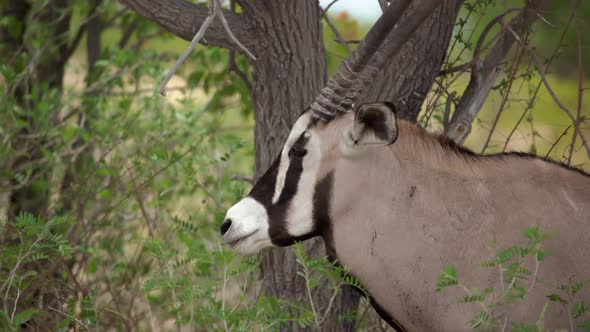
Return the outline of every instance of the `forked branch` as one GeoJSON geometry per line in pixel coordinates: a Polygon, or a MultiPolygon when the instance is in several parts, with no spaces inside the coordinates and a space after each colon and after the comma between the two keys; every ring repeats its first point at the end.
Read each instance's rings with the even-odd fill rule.
{"type": "Polygon", "coordinates": [[[547,1],[543,0],[529,0],[523,10],[511,9],[491,20],[485,28],[475,47],[473,60],[469,62],[471,66],[471,79],[459,102],[450,122],[445,128],[445,135],[457,143],[462,144],[471,131],[471,124],[481,109],[494,84],[500,73],[499,65],[506,56],[516,41],[513,35],[506,27],[516,31],[525,31],[540,17],[539,13],[547,1]],[[480,59],[484,42],[488,34],[497,23],[504,27],[499,33],[493,46],[484,59],[480,59]],[[505,16],[516,11],[520,11],[508,24],[504,23],[505,16]]]}
{"type": "Polygon", "coordinates": [[[245,53],[254,60],[256,60],[256,58],[235,36],[231,30],[222,12],[220,0],[209,0],[209,11],[210,13],[204,21],[200,28],[193,38],[190,45],[183,53],[161,83],[159,87],[159,91],[164,97],[166,94],[166,86],[178,69],[178,68],[186,59],[191,52],[205,35],[208,28],[216,17],[220,20],[226,32],[231,40],[245,53]]]}

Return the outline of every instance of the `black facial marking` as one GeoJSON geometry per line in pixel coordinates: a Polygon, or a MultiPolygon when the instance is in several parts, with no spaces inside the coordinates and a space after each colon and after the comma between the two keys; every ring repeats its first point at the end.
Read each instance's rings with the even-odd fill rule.
{"type": "Polygon", "coordinates": [[[333,179],[333,172],[330,172],[316,184],[314,191],[313,202],[313,217],[318,233],[323,239],[325,243],[328,256],[335,257],[334,245],[333,244],[332,225],[330,215],[330,206],[332,197],[333,179]]]}
{"type": "Polygon", "coordinates": [[[251,191],[248,196],[255,199],[259,202],[266,208],[269,219],[269,236],[273,244],[279,246],[287,246],[291,245],[296,241],[302,241],[318,235],[314,228],[310,234],[296,237],[292,236],[288,233],[286,215],[292,200],[298,191],[298,187],[303,171],[303,161],[307,152],[306,145],[309,139],[302,133],[287,153],[289,158],[289,166],[286,172],[284,186],[276,203],[272,204],[280,164],[281,154],[277,157],[271,166],[261,178],[257,182],[251,191]]]}
{"type": "Polygon", "coordinates": [[[276,180],[278,172],[280,161],[280,154],[271,165],[267,171],[258,180],[247,196],[253,198],[260,203],[267,209],[271,208],[272,203],[272,199],[276,185],[276,180]]]}

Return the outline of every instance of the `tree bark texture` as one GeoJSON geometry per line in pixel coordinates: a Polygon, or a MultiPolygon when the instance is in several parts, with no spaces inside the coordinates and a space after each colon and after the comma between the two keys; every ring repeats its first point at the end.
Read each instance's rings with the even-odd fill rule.
{"type": "MultiPolygon", "coordinates": [[[[322,34],[321,14],[316,0],[240,0],[236,2],[244,9],[241,14],[225,13],[230,26],[237,36],[259,60],[251,62],[253,73],[253,86],[251,94],[255,118],[256,178],[268,168],[283,146],[292,125],[300,113],[310,105],[327,81],[322,34]]],[[[456,18],[463,0],[444,0],[434,13],[430,16],[398,54],[390,60],[361,99],[365,101],[393,101],[402,118],[415,121],[428,91],[439,71],[446,52],[456,18]]],[[[208,14],[208,9],[202,6],[190,4],[183,0],[120,0],[142,15],[185,40],[190,40],[208,14]]],[[[296,299],[306,302],[304,280],[296,274],[298,268],[292,249],[278,248],[265,251],[262,255],[263,287],[266,294],[288,299],[296,299]]],[[[347,288],[337,299],[323,329],[335,331],[354,331],[354,323],[337,323],[337,316],[357,307],[359,294],[347,288]]],[[[209,44],[239,51],[215,22],[215,29],[209,29],[205,37],[209,44]]],[[[312,255],[325,254],[320,239],[305,242],[312,255]]],[[[320,310],[326,309],[330,291],[315,294],[315,304],[320,310]]],[[[304,330],[295,325],[284,328],[289,331],[299,331],[304,330]]]]}

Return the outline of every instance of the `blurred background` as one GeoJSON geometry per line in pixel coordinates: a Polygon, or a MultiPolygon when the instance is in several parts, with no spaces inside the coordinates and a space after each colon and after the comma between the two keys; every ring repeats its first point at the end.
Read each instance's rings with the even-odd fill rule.
{"type": "MultiPolygon", "coordinates": [[[[188,44],[113,0],[0,2],[0,105],[0,329],[204,331],[223,330],[275,330],[287,322],[310,327],[315,317],[310,305],[260,295],[258,257],[238,258],[219,241],[218,228],[227,208],[250,190],[254,172],[253,111],[249,93],[250,67],[245,56],[211,46],[198,45],[168,85],[166,98],[156,92],[158,84],[188,44]]],[[[465,146],[478,152],[524,151],[590,170],[589,158],[579,139],[572,145],[573,124],[542,83],[535,64],[515,46],[500,67],[502,71],[474,124],[465,146]]],[[[585,1],[552,1],[544,16],[533,26],[528,42],[546,69],[546,79],[562,104],[580,119],[580,130],[589,137],[590,94],[590,2],[585,1]]],[[[489,21],[510,8],[522,8],[522,0],[468,1],[458,19],[442,70],[470,61],[474,46],[489,21]]],[[[353,48],[382,12],[377,1],[339,0],[327,12],[340,34],[353,48]]],[[[462,94],[469,80],[468,71],[439,76],[419,115],[419,123],[433,132],[442,133],[447,93],[462,94]]],[[[348,54],[324,20],[323,35],[330,76],[348,54]]],[[[340,318],[359,321],[359,330],[386,329],[364,302],[360,309],[340,318]]],[[[324,261],[310,261],[321,273],[317,278],[332,278],[324,261]]],[[[324,8],[333,1],[321,0],[324,8]]]]}

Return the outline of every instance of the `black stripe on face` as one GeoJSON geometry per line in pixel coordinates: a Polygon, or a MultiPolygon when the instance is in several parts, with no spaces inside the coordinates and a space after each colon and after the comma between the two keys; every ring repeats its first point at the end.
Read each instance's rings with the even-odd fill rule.
{"type": "Polygon", "coordinates": [[[330,172],[316,184],[313,199],[313,219],[319,234],[324,240],[328,256],[335,259],[335,255],[332,231],[332,224],[330,216],[330,206],[332,197],[333,179],[333,172],[330,172]]]}
{"type": "Polygon", "coordinates": [[[271,166],[255,185],[248,196],[253,198],[265,206],[269,219],[269,236],[273,244],[280,246],[287,246],[291,245],[296,241],[302,241],[308,239],[317,235],[314,228],[311,233],[296,237],[289,234],[287,227],[287,212],[291,202],[297,193],[299,184],[303,170],[303,163],[306,153],[305,146],[310,139],[302,133],[295,143],[291,146],[288,152],[289,160],[289,166],[286,172],[284,186],[276,203],[272,204],[272,199],[277,183],[276,183],[281,161],[281,154],[277,157],[271,166]]]}
{"type": "Polygon", "coordinates": [[[296,194],[301,176],[304,170],[303,167],[303,163],[306,153],[306,149],[305,147],[309,139],[302,133],[295,143],[289,148],[288,154],[290,162],[286,174],[283,189],[276,204],[277,205],[288,203],[296,194]]]}

